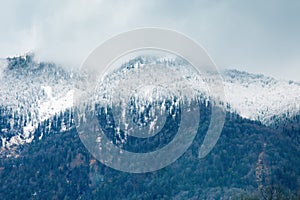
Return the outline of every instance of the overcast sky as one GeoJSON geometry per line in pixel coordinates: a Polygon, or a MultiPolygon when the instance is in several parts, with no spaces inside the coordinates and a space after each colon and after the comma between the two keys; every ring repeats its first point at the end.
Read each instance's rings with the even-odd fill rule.
{"type": "Polygon", "coordinates": [[[279,78],[300,81],[300,1],[295,0],[283,1],[274,0],[254,1],[229,0],[225,1],[213,0],[186,1],[162,0],[133,0],[119,1],[109,0],[105,1],[97,0],[73,0],[65,1],[57,0],[45,1],[27,0],[1,1],[0,12],[0,57],[14,56],[31,51],[35,52],[38,59],[45,61],[53,61],[68,66],[79,66],[93,49],[104,41],[121,32],[140,27],[163,27],[176,30],[191,37],[202,45],[208,52],[219,68],[234,68],[255,73],[261,73],[279,78]]]}

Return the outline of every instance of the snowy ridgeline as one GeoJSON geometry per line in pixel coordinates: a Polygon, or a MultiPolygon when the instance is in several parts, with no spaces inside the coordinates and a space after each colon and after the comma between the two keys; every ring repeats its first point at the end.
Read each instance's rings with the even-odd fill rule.
{"type": "Polygon", "coordinates": [[[1,60],[0,73],[0,92],[1,118],[6,122],[5,118],[9,120],[9,127],[5,124],[1,123],[0,127],[2,146],[8,148],[15,145],[32,142],[33,138],[33,132],[38,127],[38,123],[51,118],[56,114],[72,106],[73,92],[76,76],[74,73],[65,71],[65,70],[53,64],[47,63],[37,63],[33,61],[31,55],[20,57],[1,60]],[[8,138],[2,136],[9,130],[13,130],[13,136],[8,138]]]}
{"type": "Polygon", "coordinates": [[[234,70],[227,70],[222,73],[224,84],[226,102],[232,107],[228,110],[232,112],[234,111],[241,115],[242,117],[254,120],[258,120],[267,125],[269,125],[278,118],[289,118],[299,113],[300,109],[300,83],[293,82],[293,81],[277,80],[273,78],[262,75],[251,74],[234,70]]]}
{"type": "MultiPolygon", "coordinates": [[[[67,70],[50,63],[36,63],[30,55],[12,58],[0,61],[0,104],[5,111],[0,114],[9,116],[9,126],[14,127],[14,124],[19,124],[21,129],[12,138],[6,138],[0,135],[2,142],[2,147],[8,148],[13,145],[31,142],[34,137],[33,133],[39,123],[51,118],[55,115],[73,106],[74,91],[84,78],[77,72],[67,70]]],[[[116,103],[127,105],[129,98],[134,108],[142,112],[151,104],[169,99],[177,107],[175,98],[181,97],[182,102],[190,102],[199,99],[210,101],[215,94],[210,94],[206,83],[207,79],[196,73],[187,63],[175,58],[139,57],[126,63],[119,69],[115,70],[99,82],[98,86],[92,94],[92,100],[111,106],[116,103]]],[[[278,80],[261,75],[250,74],[234,70],[227,70],[221,73],[223,80],[225,97],[224,104],[228,111],[237,113],[246,118],[258,120],[267,125],[271,124],[273,120],[283,117],[287,118],[299,113],[300,109],[300,84],[295,82],[278,80]]],[[[0,133],[7,131],[6,126],[1,125],[0,133]]],[[[161,110],[165,109],[162,103],[156,105],[162,105],[161,110]]],[[[213,80],[213,76],[208,79],[213,80]]],[[[153,110],[152,115],[156,115],[153,110]]],[[[154,118],[156,116],[148,116],[154,118]]]]}

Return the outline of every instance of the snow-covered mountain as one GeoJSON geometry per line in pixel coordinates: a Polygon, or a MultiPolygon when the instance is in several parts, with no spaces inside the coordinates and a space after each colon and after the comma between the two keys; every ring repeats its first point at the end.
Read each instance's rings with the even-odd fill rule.
{"type": "Polygon", "coordinates": [[[269,125],[279,117],[289,118],[296,114],[299,114],[300,108],[300,83],[294,82],[293,81],[277,80],[273,78],[261,75],[252,74],[235,70],[225,70],[222,74],[224,82],[224,86],[226,101],[230,106],[230,111],[234,111],[245,118],[261,121],[263,124],[269,125]]]}
{"type": "MultiPolygon", "coordinates": [[[[51,63],[41,63],[35,62],[32,55],[28,55],[19,57],[4,59],[0,60],[0,97],[1,117],[9,120],[9,130],[4,122],[0,123],[0,136],[2,143],[2,148],[8,149],[15,145],[26,143],[30,143],[34,137],[33,133],[39,123],[51,118],[55,115],[73,106],[73,94],[77,84],[82,78],[79,72],[68,70],[51,63]],[[4,136],[6,132],[14,130],[13,137],[8,137],[4,136]]],[[[266,76],[251,74],[235,70],[226,70],[220,73],[224,82],[225,103],[227,111],[237,113],[243,117],[254,120],[258,120],[267,125],[271,125],[274,120],[282,117],[287,118],[299,113],[300,109],[300,84],[292,81],[277,80],[266,76]]],[[[139,68],[143,67],[147,70],[147,65],[152,64],[166,64],[176,68],[181,75],[189,88],[196,92],[192,95],[208,94],[208,90],[205,86],[205,82],[185,67],[186,63],[173,59],[166,58],[150,59],[140,57],[124,64],[120,69],[107,76],[99,90],[103,97],[107,98],[107,94],[118,84],[126,81],[126,77],[132,72],[138,72],[139,68]]],[[[166,94],[163,90],[154,92],[154,87],[149,87],[147,91],[140,94],[148,98],[152,95],[166,94]]],[[[162,70],[160,76],[168,76],[162,70]]]]}
{"type": "Polygon", "coordinates": [[[50,63],[37,63],[32,60],[32,54],[19,57],[1,60],[0,73],[1,76],[0,81],[0,93],[1,117],[9,120],[9,128],[2,123],[0,128],[2,144],[2,148],[9,148],[15,145],[32,142],[33,138],[33,133],[39,123],[68,108],[72,107],[73,93],[73,86],[75,82],[76,76],[73,72],[67,71],[62,68],[50,63]],[[3,134],[8,132],[14,131],[13,136],[9,138],[3,137],[3,134]]]}

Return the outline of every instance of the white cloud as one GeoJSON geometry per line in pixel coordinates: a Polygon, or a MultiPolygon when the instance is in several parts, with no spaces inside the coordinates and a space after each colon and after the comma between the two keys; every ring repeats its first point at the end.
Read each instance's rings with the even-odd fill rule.
{"type": "Polygon", "coordinates": [[[268,74],[278,77],[288,79],[300,80],[296,75],[300,73],[300,34],[299,13],[300,5],[299,1],[292,1],[286,2],[277,0],[269,1],[255,1],[243,2],[234,0],[224,1],[212,1],[208,0],[194,1],[158,0],[149,1],[133,0],[124,1],[118,0],[95,0],[39,1],[31,0],[27,1],[17,0],[15,1],[1,2],[0,13],[0,23],[2,29],[0,33],[0,57],[12,56],[32,50],[36,52],[38,59],[45,61],[53,61],[66,66],[79,66],[93,49],[107,39],[118,33],[139,27],[153,26],[170,28],[189,35],[204,46],[219,66],[224,67],[233,67],[252,72],[268,74]],[[282,66],[286,69],[283,73],[282,66]]]}
{"type": "Polygon", "coordinates": [[[34,25],[39,33],[37,46],[35,48],[39,59],[52,61],[53,60],[61,64],[75,66],[80,65],[87,56],[89,52],[102,42],[118,32],[127,30],[130,22],[136,18],[141,11],[144,4],[139,3],[139,1],[109,1],[87,1],[82,0],[78,1],[68,1],[62,5],[60,4],[53,8],[53,12],[36,20],[34,25]]]}

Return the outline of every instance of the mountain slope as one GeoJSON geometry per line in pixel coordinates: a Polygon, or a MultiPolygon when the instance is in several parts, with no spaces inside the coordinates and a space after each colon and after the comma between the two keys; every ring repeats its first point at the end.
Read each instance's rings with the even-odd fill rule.
{"type": "Polygon", "coordinates": [[[72,107],[73,89],[75,81],[74,73],[68,72],[53,64],[47,63],[37,63],[33,61],[31,55],[25,55],[27,56],[7,59],[4,66],[1,66],[0,95],[1,115],[8,124],[1,124],[0,130],[1,132],[2,148],[10,148],[15,145],[31,142],[34,136],[32,132],[37,128],[39,123],[54,116],[56,114],[63,111],[68,108],[72,107]],[[13,131],[13,135],[10,137],[3,137],[3,135],[11,134],[13,131]]]}
{"type": "MultiPolygon", "coordinates": [[[[2,158],[0,164],[0,199],[7,199],[99,199],[207,199],[230,199],[234,198],[241,199],[240,195],[253,194],[259,197],[269,191],[275,192],[277,199],[283,199],[278,196],[282,195],[287,199],[296,199],[296,195],[300,188],[300,169],[294,166],[300,166],[299,146],[283,132],[266,127],[259,123],[244,119],[234,114],[228,114],[224,128],[218,143],[210,154],[203,159],[198,159],[198,152],[207,124],[201,127],[192,145],[184,155],[174,163],[163,169],[152,173],[134,174],[123,173],[112,169],[95,160],[81,142],[75,127],[64,132],[60,132],[60,128],[53,125],[50,132],[44,135],[42,140],[35,140],[30,144],[25,144],[18,158],[2,158]]],[[[44,122],[36,133],[47,129],[48,124],[44,122]]],[[[61,120],[60,116],[55,122],[61,120]]],[[[204,115],[205,119],[210,116],[204,115]]]]}
{"type": "MultiPolygon", "coordinates": [[[[21,57],[17,57],[1,60],[0,65],[0,97],[1,115],[4,121],[1,125],[0,129],[1,145],[3,149],[10,149],[14,146],[32,141],[34,137],[33,133],[40,123],[73,106],[73,96],[75,84],[81,80],[81,76],[75,71],[70,71],[50,63],[36,63],[32,54],[21,57]]],[[[299,113],[300,109],[300,84],[290,81],[283,81],[260,75],[251,74],[234,70],[225,70],[221,74],[224,81],[225,103],[227,111],[237,113],[243,117],[253,120],[257,120],[267,125],[271,125],[278,122],[282,118],[287,119],[292,117],[299,113]]],[[[164,64],[171,65],[176,68],[183,75],[184,79],[195,92],[197,94],[207,94],[208,90],[205,85],[202,79],[186,68],[187,63],[182,62],[175,58],[156,58],[138,57],[123,65],[123,71],[119,71],[111,77],[108,76],[105,92],[109,94],[114,82],[123,78],[129,72],[143,65],[152,64],[164,64]]]]}
{"type": "Polygon", "coordinates": [[[287,81],[279,80],[261,75],[250,74],[245,72],[241,72],[236,70],[226,70],[223,74],[223,80],[224,78],[226,100],[230,105],[231,108],[242,116],[249,119],[261,121],[265,124],[272,124],[277,116],[277,118],[283,117],[289,118],[299,113],[300,109],[300,84],[292,81],[287,81]]]}
{"type": "MultiPolygon", "coordinates": [[[[258,198],[270,191],[277,195],[283,195],[288,199],[296,198],[296,194],[300,187],[300,172],[298,167],[300,163],[300,140],[299,93],[299,83],[281,81],[260,75],[250,74],[234,70],[227,70],[222,73],[226,98],[225,104],[227,112],[225,125],[220,138],[211,153],[203,159],[198,159],[198,151],[208,127],[210,117],[209,102],[203,103],[200,117],[201,123],[196,137],[192,145],[184,155],[174,163],[163,169],[152,173],[140,174],[130,174],[119,172],[105,166],[93,158],[81,142],[74,124],[73,90],[77,87],[76,83],[83,78],[76,72],[72,72],[50,63],[36,63],[31,55],[2,60],[0,69],[0,136],[2,140],[0,164],[0,199],[140,199],[226,199],[239,198],[243,194],[255,194],[258,198]]],[[[182,74],[196,91],[201,91],[203,84],[200,78],[185,70],[184,65],[173,60],[163,60],[155,62],[166,62],[177,67],[182,67],[182,74]]],[[[125,64],[126,70],[135,70],[139,63],[146,64],[147,60],[140,58],[125,64]]],[[[121,73],[108,81],[107,88],[125,75],[121,73]]],[[[136,149],[142,152],[148,150],[145,141],[136,149]]],[[[168,132],[174,132],[176,127],[170,126],[168,132]]],[[[151,96],[149,87],[144,96],[151,96]]],[[[283,196],[277,196],[278,200],[283,196]]]]}

